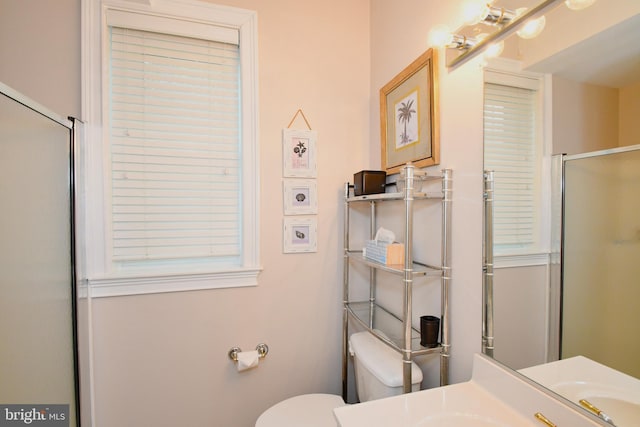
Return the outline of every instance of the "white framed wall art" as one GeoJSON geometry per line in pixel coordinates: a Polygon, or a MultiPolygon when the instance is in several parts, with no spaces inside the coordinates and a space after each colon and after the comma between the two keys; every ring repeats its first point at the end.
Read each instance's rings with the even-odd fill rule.
{"type": "Polygon", "coordinates": [[[314,178],[317,176],[317,154],[316,150],[317,132],[312,130],[283,129],[283,177],[314,178]]]}
{"type": "Polygon", "coordinates": [[[315,179],[285,179],[283,183],[284,209],[284,215],[298,215],[317,214],[318,208],[317,183],[315,179]]]}
{"type": "Polygon", "coordinates": [[[283,253],[294,253],[317,252],[317,220],[315,217],[309,218],[284,217],[283,234],[284,238],[283,247],[283,253]]]}

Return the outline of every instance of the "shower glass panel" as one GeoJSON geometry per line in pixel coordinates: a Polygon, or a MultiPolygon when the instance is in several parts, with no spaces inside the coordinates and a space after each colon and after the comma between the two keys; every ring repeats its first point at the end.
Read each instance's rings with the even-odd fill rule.
{"type": "Polygon", "coordinates": [[[582,355],[636,377],[640,377],[640,341],[635,330],[640,323],[640,226],[640,145],[579,156],[566,156],[565,161],[565,180],[564,203],[562,323],[561,357],[565,358],[582,355]]]}
{"type": "Polygon", "coordinates": [[[39,405],[69,405],[69,426],[76,426],[76,382],[74,330],[74,287],[72,251],[71,130],[64,120],[55,120],[24,105],[19,97],[5,95],[8,88],[0,85],[0,198],[2,205],[0,218],[0,404],[39,405]]]}

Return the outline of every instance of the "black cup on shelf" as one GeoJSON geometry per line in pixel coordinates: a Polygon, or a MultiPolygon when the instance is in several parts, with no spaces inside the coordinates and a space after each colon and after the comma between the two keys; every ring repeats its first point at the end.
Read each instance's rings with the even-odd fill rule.
{"type": "Polygon", "coordinates": [[[440,318],[435,316],[428,315],[420,317],[420,332],[421,340],[420,342],[421,346],[429,348],[437,347],[440,328],[440,318]]]}

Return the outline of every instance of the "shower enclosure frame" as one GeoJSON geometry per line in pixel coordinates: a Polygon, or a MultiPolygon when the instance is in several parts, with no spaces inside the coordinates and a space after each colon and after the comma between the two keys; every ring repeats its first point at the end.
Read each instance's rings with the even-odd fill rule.
{"type": "MultiPolygon", "coordinates": [[[[76,166],[76,156],[79,140],[78,128],[81,122],[72,117],[64,118],[22,94],[4,83],[0,82],[0,95],[60,126],[68,132],[68,141],[69,159],[68,164],[69,228],[69,280],[70,291],[71,341],[73,346],[71,353],[73,368],[73,391],[74,399],[73,410],[77,426],[81,426],[81,414],[80,403],[81,399],[80,386],[78,333],[77,304],[78,293],[77,288],[76,251],[76,236],[75,232],[76,220],[76,200],[77,196],[76,189],[77,176],[76,166]]],[[[47,403],[60,403],[58,402],[22,402],[26,404],[47,403]]]]}
{"type": "Polygon", "coordinates": [[[566,228],[566,175],[567,171],[566,164],[568,162],[577,160],[595,158],[635,151],[640,151],[640,144],[625,146],[584,153],[569,155],[566,154],[558,155],[561,159],[560,174],[560,183],[553,183],[561,188],[561,212],[559,216],[552,216],[552,227],[559,227],[560,239],[559,263],[560,267],[557,271],[557,276],[553,277],[553,271],[551,271],[552,277],[550,277],[550,310],[556,310],[549,313],[556,316],[556,318],[551,317],[549,337],[549,360],[560,360],[563,356],[563,336],[564,302],[565,274],[566,238],[565,234],[566,228]],[[557,328],[557,337],[552,336],[553,328],[557,328]],[[554,288],[554,279],[557,284],[554,288]]]}

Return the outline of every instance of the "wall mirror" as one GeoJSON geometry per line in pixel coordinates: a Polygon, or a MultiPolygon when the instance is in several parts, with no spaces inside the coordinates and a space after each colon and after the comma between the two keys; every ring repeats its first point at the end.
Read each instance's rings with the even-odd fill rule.
{"type": "MultiPolygon", "coordinates": [[[[504,243],[494,234],[493,255],[489,267],[491,288],[485,294],[485,308],[488,292],[494,297],[488,311],[491,324],[484,338],[483,351],[510,367],[528,375],[531,367],[582,354],[600,364],[612,367],[628,378],[640,378],[640,340],[634,330],[640,319],[640,311],[637,261],[640,257],[640,219],[637,214],[640,192],[640,151],[640,125],[637,120],[640,104],[640,4],[623,0],[597,0],[583,10],[570,10],[560,1],[544,13],[546,22],[544,31],[534,39],[521,39],[512,34],[508,36],[500,59],[486,64],[485,71],[485,170],[490,158],[490,112],[486,105],[491,93],[486,82],[498,87],[514,85],[514,78],[523,73],[539,82],[535,111],[539,116],[534,132],[542,144],[535,161],[539,166],[533,185],[541,188],[541,195],[528,206],[535,243],[504,243]],[[597,243],[597,257],[591,257],[584,243],[566,234],[579,225],[588,227],[578,235],[605,236],[610,228],[612,234],[597,243]],[[562,218],[559,186],[563,164],[565,168],[565,214],[562,218]],[[566,224],[564,252],[560,252],[562,219],[566,224]],[[603,209],[601,221],[592,220],[586,215],[603,209]],[[596,199],[574,199],[576,193],[598,195],[596,199]],[[577,288],[562,288],[561,280],[577,282],[577,288]],[[602,168],[605,178],[595,178],[597,168],[602,168]],[[614,185],[608,178],[614,176],[623,179],[614,185]],[[608,323],[607,328],[599,329],[598,323],[608,323]],[[629,208],[618,203],[630,202],[629,208]],[[569,347],[578,341],[579,347],[569,347]],[[579,277],[568,277],[572,272],[579,277]]],[[[625,416],[640,417],[640,397],[629,391],[625,397],[614,395],[612,416],[617,425],[625,426],[625,416]]],[[[493,209],[487,218],[493,222],[503,221],[493,209]]],[[[575,397],[550,388],[577,404],[575,397]]],[[[501,197],[514,205],[516,195],[505,196],[501,197]]],[[[499,176],[494,172],[494,185],[498,185],[499,176]]]]}

